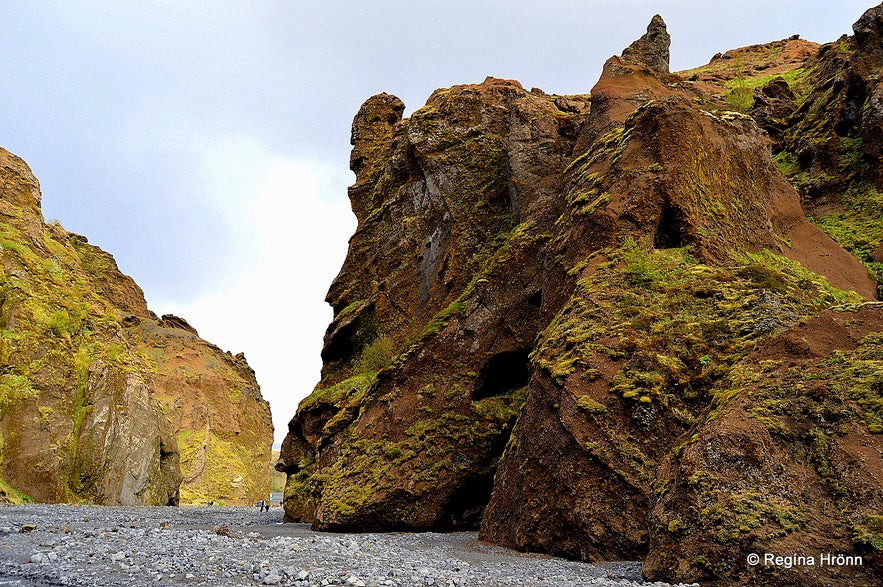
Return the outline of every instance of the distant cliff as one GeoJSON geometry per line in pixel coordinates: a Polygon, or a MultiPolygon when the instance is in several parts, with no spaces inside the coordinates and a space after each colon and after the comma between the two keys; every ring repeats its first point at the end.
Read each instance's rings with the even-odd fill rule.
{"type": "Polygon", "coordinates": [[[883,575],[883,373],[879,353],[883,308],[876,303],[882,242],[877,103],[883,6],[864,14],[852,36],[822,47],[795,38],[718,55],[708,66],[676,75],[668,72],[669,37],[662,19],[654,16],[645,36],[608,61],[589,96],[557,96],[499,79],[438,90],[407,119],[401,101],[385,93],[366,100],[353,122],[351,167],[357,178],[349,193],[358,226],[342,269],[327,295],[335,316],[324,337],[322,380],[293,417],[277,468],[287,471],[286,517],[334,531],[479,528],[482,540],[584,560],[643,559],[647,579],[771,585],[872,584],[883,575]],[[864,558],[861,567],[802,570],[748,564],[748,553],[841,552],[864,558]]]}
{"type": "Polygon", "coordinates": [[[28,499],[44,502],[83,501],[108,505],[167,504],[195,501],[251,502],[266,494],[272,434],[269,406],[262,398],[253,373],[242,356],[233,357],[205,341],[182,319],[171,316],[156,317],[148,309],[139,286],[120,272],[111,256],[57,224],[45,225],[41,212],[39,184],[23,160],[0,148],[0,358],[0,498],[13,502],[28,499]]]}

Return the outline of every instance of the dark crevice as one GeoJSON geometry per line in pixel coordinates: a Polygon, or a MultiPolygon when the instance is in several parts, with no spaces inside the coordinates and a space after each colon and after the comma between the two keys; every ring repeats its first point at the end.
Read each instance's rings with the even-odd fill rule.
{"type": "Polygon", "coordinates": [[[484,510],[490,500],[494,474],[492,472],[486,475],[478,475],[469,477],[456,491],[452,493],[443,506],[445,530],[477,530],[480,525],[484,510]]]}
{"type": "Polygon", "coordinates": [[[321,353],[321,357],[326,364],[354,355],[355,348],[355,344],[352,338],[355,334],[356,330],[356,323],[349,323],[339,328],[335,331],[332,331],[333,323],[326,335],[326,343],[321,353]]]}
{"type": "Polygon", "coordinates": [[[542,291],[537,291],[532,294],[528,297],[527,302],[530,306],[537,308],[541,307],[542,301],[542,291]]]}
{"type": "Polygon", "coordinates": [[[529,349],[524,348],[511,351],[503,352],[492,356],[481,370],[474,389],[472,400],[476,401],[488,397],[506,395],[527,385],[529,377],[528,363],[529,349]]]}
{"type": "Polygon", "coordinates": [[[654,247],[658,249],[666,249],[684,247],[688,242],[687,226],[684,213],[680,207],[670,204],[665,206],[662,210],[654,238],[654,247]]]}
{"type": "Polygon", "coordinates": [[[479,530],[486,506],[490,501],[496,469],[511,435],[518,417],[513,417],[504,427],[494,440],[488,455],[478,470],[467,478],[460,487],[451,494],[445,502],[443,506],[442,530],[479,530]]]}

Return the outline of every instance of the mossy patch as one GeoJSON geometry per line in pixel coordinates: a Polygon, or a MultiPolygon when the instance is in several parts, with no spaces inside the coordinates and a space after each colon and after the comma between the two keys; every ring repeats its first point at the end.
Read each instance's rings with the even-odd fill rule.
{"type": "Polygon", "coordinates": [[[597,373],[597,362],[602,359],[616,362],[621,366],[609,383],[612,395],[638,402],[650,401],[680,409],[679,400],[693,400],[708,393],[713,383],[728,374],[733,365],[753,349],[761,336],[782,330],[802,317],[833,305],[861,299],[856,295],[831,288],[824,279],[783,257],[766,251],[733,256],[731,265],[720,267],[709,266],[692,259],[688,249],[655,250],[628,238],[621,249],[598,252],[598,257],[608,259],[580,276],[573,296],[545,330],[533,355],[537,365],[561,382],[573,373],[597,373]]]}
{"type": "Polygon", "coordinates": [[[489,397],[473,402],[468,413],[460,411],[443,411],[418,420],[406,429],[402,440],[362,439],[352,438],[342,445],[340,456],[330,465],[303,477],[296,483],[289,482],[286,495],[300,503],[319,499],[325,518],[344,523],[360,513],[370,500],[382,498],[387,490],[401,487],[414,498],[432,489],[443,480],[466,474],[490,474],[496,466],[496,461],[484,463],[483,468],[472,462],[469,454],[488,454],[502,427],[514,420],[520,412],[527,390],[522,388],[506,396],[489,397]]]}
{"type": "Polygon", "coordinates": [[[863,545],[877,551],[883,551],[883,516],[877,515],[873,515],[865,518],[861,523],[857,524],[853,527],[853,542],[858,545],[863,545]]]}
{"type": "Polygon", "coordinates": [[[0,503],[11,505],[19,505],[29,503],[33,503],[33,499],[27,495],[14,488],[5,481],[0,478],[0,503]]]}
{"type": "Polygon", "coordinates": [[[577,401],[577,406],[584,411],[590,414],[602,414],[607,412],[607,407],[588,396],[580,396],[577,401]]]}
{"type": "Polygon", "coordinates": [[[869,181],[853,181],[842,197],[841,210],[822,217],[811,220],[839,244],[849,251],[868,267],[869,272],[875,279],[883,281],[883,264],[873,260],[871,256],[883,241],[883,196],[869,181]]]}
{"type": "Polygon", "coordinates": [[[717,503],[701,510],[701,523],[712,532],[718,542],[725,543],[758,535],[765,539],[779,537],[798,530],[805,524],[806,518],[800,507],[778,496],[765,494],[757,491],[746,490],[719,495],[717,503]]]}

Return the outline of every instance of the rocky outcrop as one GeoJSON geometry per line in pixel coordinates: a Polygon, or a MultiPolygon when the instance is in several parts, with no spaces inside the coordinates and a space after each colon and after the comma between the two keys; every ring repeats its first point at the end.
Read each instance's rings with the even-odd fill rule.
{"type": "Polygon", "coordinates": [[[664,21],[660,15],[655,15],[648,26],[647,31],[644,35],[624,49],[622,53],[622,60],[631,64],[645,66],[659,73],[669,73],[670,47],[671,40],[664,21]]]}
{"type": "MultiPolygon", "coordinates": [[[[794,574],[764,570],[753,576],[744,556],[801,544],[867,556],[868,566],[839,575],[854,584],[879,579],[880,537],[874,499],[864,505],[859,483],[880,494],[874,474],[854,473],[862,451],[876,452],[879,414],[873,390],[854,396],[839,386],[844,368],[817,371],[831,402],[815,412],[801,390],[789,395],[793,377],[808,375],[812,357],[855,364],[872,349],[876,307],[865,305],[877,286],[864,265],[805,217],[799,194],[774,165],[770,137],[751,116],[720,106],[726,102],[696,81],[667,73],[667,37],[662,20],[655,17],[644,38],[607,62],[590,98],[552,96],[503,80],[439,90],[409,118],[401,118],[401,101],[383,94],[367,101],[353,123],[355,186],[349,191],[359,223],[346,261],[327,298],[336,313],[325,337],[323,380],[293,418],[277,467],[289,473],[284,502],[288,519],[310,521],[320,530],[447,529],[480,525],[481,539],[511,547],[586,560],[646,558],[648,577],[737,585],[757,578],[771,585],[794,584],[794,574]],[[801,332],[823,336],[835,324],[849,333],[816,354],[802,351],[801,332]],[[772,392],[751,374],[758,368],[783,380],[772,392]],[[851,331],[845,310],[819,314],[832,307],[848,308],[864,326],[851,331]],[[786,345],[777,359],[762,350],[786,345]],[[789,372],[792,355],[807,360],[789,372]],[[777,489],[756,495],[774,481],[777,489]]],[[[791,129],[793,121],[782,122],[791,89],[775,81],[759,92],[769,107],[767,120],[791,129]]]]}
{"type": "Polygon", "coordinates": [[[325,336],[323,382],[300,406],[283,446],[279,468],[290,473],[285,496],[288,519],[310,520],[320,529],[399,529],[476,527],[490,490],[495,467],[523,401],[528,375],[528,352],[540,320],[542,251],[550,237],[540,231],[561,213],[564,170],[577,130],[575,122],[587,105],[586,100],[528,92],[515,82],[488,78],[483,84],[438,90],[408,120],[398,120],[403,106],[397,99],[384,95],[368,99],[353,123],[353,167],[358,180],[349,192],[359,224],[343,267],[327,295],[336,315],[325,336]],[[366,128],[380,133],[377,140],[362,135],[366,128]],[[512,273],[511,263],[526,268],[512,273]]]}
{"type": "Polygon", "coordinates": [[[805,211],[814,222],[863,263],[878,282],[883,282],[883,270],[875,254],[883,241],[880,191],[883,187],[880,169],[882,137],[879,92],[881,41],[880,15],[883,10],[878,6],[867,11],[853,26],[854,34],[820,46],[792,37],[786,40],[734,50],[717,56],[706,66],[678,73],[704,94],[699,99],[706,109],[731,108],[750,115],[771,136],[774,163],[800,194],[805,211]]]}
{"type": "Polygon", "coordinates": [[[883,423],[880,405],[879,361],[883,358],[883,304],[867,304],[858,307],[823,312],[768,340],[736,366],[721,384],[718,393],[732,396],[662,463],[664,483],[656,487],[660,496],[650,514],[650,554],[645,565],[645,574],[653,579],[672,578],[702,581],[726,576],[729,581],[746,584],[869,585],[880,581],[883,497],[879,479],[883,470],[883,423]],[[746,562],[752,553],[802,554],[814,556],[814,565],[797,564],[792,568],[762,564],[756,567],[746,562]],[[847,553],[862,564],[826,565],[820,557],[827,553],[847,553]]]}
{"type": "Polygon", "coordinates": [[[251,502],[266,493],[272,428],[267,405],[247,364],[200,339],[185,320],[169,315],[159,320],[148,309],[139,286],[119,271],[111,255],[89,244],[85,237],[68,233],[59,224],[45,225],[41,214],[39,185],[24,161],[0,149],[0,366],[0,472],[7,501],[27,497],[40,502],[81,501],[104,504],[174,504],[191,501],[226,500],[230,502],[251,502]]]}
{"type": "Polygon", "coordinates": [[[797,193],[772,167],[767,139],[750,118],[732,113],[715,116],[694,107],[676,87],[664,98],[659,84],[649,86],[657,97],[627,114],[621,103],[633,103],[644,90],[634,91],[645,72],[607,68],[592,94],[592,115],[578,143],[587,146],[584,154],[574,153],[567,199],[586,203],[559,219],[555,258],[565,263],[572,293],[537,340],[528,398],[496,477],[493,494],[482,525],[482,538],[526,550],[536,550],[591,560],[642,556],[648,547],[647,518],[661,480],[659,465],[714,405],[713,381],[728,372],[755,340],[787,325],[806,313],[806,305],[824,304],[825,291],[799,291],[800,277],[771,256],[754,269],[753,262],[725,270],[736,251],[772,250],[826,276],[843,289],[857,289],[866,297],[873,296],[873,285],[862,266],[803,217],[797,193]],[[755,269],[780,276],[778,284],[755,281],[755,269]],[[684,248],[704,262],[700,264],[663,251],[684,248]],[[712,330],[697,337],[686,324],[698,320],[712,330]],[[711,300],[743,298],[738,311],[711,300]],[[635,248],[615,249],[626,235],[635,240],[635,248]],[[596,99],[603,105],[603,118],[595,108],[596,99]],[[656,253],[645,252],[650,242],[656,253]]]}

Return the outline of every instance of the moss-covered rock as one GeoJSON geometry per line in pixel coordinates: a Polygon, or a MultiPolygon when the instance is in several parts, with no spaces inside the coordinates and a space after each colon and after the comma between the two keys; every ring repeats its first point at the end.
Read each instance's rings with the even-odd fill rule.
{"type": "Polygon", "coordinates": [[[272,433],[269,410],[244,359],[232,357],[200,339],[184,320],[154,316],[147,308],[141,289],[118,269],[113,257],[57,224],[43,224],[38,183],[22,160],[0,149],[0,368],[0,475],[9,488],[7,495],[25,494],[37,502],[80,501],[108,504],[160,504],[224,499],[245,504],[267,494],[269,452],[272,433]],[[206,458],[197,475],[190,454],[199,449],[206,458]],[[197,440],[180,432],[198,427],[209,436],[197,440]],[[239,475],[243,480],[236,489],[229,485],[239,475]],[[200,479],[218,478],[205,488],[200,479]]]}
{"type": "MultiPolygon", "coordinates": [[[[868,557],[869,565],[846,577],[847,585],[879,580],[879,481],[856,469],[862,449],[838,443],[838,433],[876,451],[880,420],[872,319],[863,303],[875,296],[875,282],[861,262],[806,218],[791,170],[809,175],[798,156],[786,149],[773,157],[769,131],[779,151],[813,94],[817,71],[807,60],[817,46],[793,39],[734,53],[753,60],[739,82],[757,91],[743,113],[733,111],[733,76],[711,83],[712,70],[685,79],[638,58],[610,58],[590,96],[555,97],[502,79],[439,90],[407,120],[398,117],[398,102],[383,96],[370,99],[354,123],[354,151],[371,155],[350,194],[360,223],[344,266],[327,295],[336,315],[325,336],[323,379],[291,421],[278,468],[287,472],[286,516],[328,530],[449,529],[479,525],[482,540],[584,560],[647,558],[647,576],[676,580],[712,579],[723,585],[751,583],[743,558],[748,548],[827,548],[868,557]],[[824,337],[828,314],[845,332],[837,369],[817,371],[800,333],[824,337]],[[377,140],[359,135],[375,123],[381,126],[377,140]],[[836,307],[856,310],[856,328],[836,307]],[[393,113],[364,121],[380,105],[393,113]],[[815,373],[825,385],[797,381],[815,373]]],[[[877,246],[858,218],[844,210],[823,227],[854,250],[877,246]]],[[[847,173],[863,173],[868,151],[838,139],[847,173]]],[[[792,575],[762,572],[755,577],[771,585],[795,584],[792,575]]],[[[648,60],[665,53],[655,45],[648,60]]]]}

